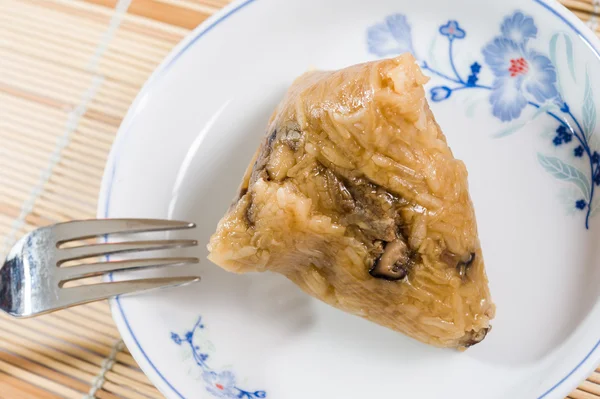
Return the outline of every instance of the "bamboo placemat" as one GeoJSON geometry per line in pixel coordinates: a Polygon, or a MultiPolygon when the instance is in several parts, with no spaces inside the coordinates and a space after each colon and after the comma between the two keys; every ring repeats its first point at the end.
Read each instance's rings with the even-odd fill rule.
{"type": "MultiPolygon", "coordinates": [[[[229,0],[0,0],[0,259],[19,236],[37,227],[57,222],[94,217],[98,190],[106,157],[120,122],[141,86],[156,66],[188,32],[226,4],[229,0]]],[[[26,321],[15,321],[0,315],[0,399],[62,398],[141,399],[162,397],[143,374],[123,344],[113,323],[106,303],[97,303],[26,321]]],[[[561,0],[599,34],[600,0],[561,0]]],[[[600,399],[600,369],[569,396],[573,399],[600,399]]]]}

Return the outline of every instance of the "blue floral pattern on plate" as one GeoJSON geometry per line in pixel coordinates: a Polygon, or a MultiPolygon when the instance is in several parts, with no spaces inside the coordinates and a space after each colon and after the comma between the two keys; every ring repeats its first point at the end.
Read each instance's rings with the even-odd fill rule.
{"type": "Polygon", "coordinates": [[[396,14],[386,18],[385,22],[376,25],[369,29],[368,40],[369,51],[374,54],[381,57],[396,55],[401,53],[408,52],[414,53],[412,42],[412,35],[410,26],[405,16],[400,14],[396,14]]]}
{"type": "Polygon", "coordinates": [[[195,362],[202,370],[202,378],[204,381],[206,390],[215,397],[220,398],[255,399],[260,399],[268,397],[264,390],[253,391],[247,391],[237,386],[235,374],[231,370],[219,371],[213,370],[208,364],[209,354],[202,351],[201,347],[194,342],[194,338],[197,333],[204,329],[204,325],[200,316],[199,319],[191,330],[182,335],[175,333],[171,333],[171,338],[174,343],[180,346],[187,345],[191,350],[192,355],[195,362]]]}
{"type": "Polygon", "coordinates": [[[368,52],[380,57],[397,55],[403,52],[412,52],[419,60],[421,67],[429,73],[446,82],[430,89],[431,101],[438,102],[447,100],[456,92],[469,89],[486,90],[490,92],[489,99],[492,115],[504,123],[519,122],[494,136],[497,138],[504,137],[515,132],[541,114],[545,114],[558,124],[552,138],[552,144],[557,147],[569,147],[570,151],[565,151],[567,160],[538,153],[537,157],[541,166],[556,179],[572,184],[580,196],[571,206],[585,214],[585,225],[588,229],[590,219],[596,209],[594,199],[595,187],[600,185],[600,155],[590,143],[596,126],[596,112],[591,85],[587,73],[582,113],[582,123],[573,113],[568,103],[564,100],[560,90],[560,78],[556,66],[556,44],[560,38],[564,39],[570,72],[574,76],[572,40],[565,33],[556,33],[550,42],[549,56],[533,48],[531,44],[538,34],[538,29],[533,18],[517,10],[502,21],[499,34],[488,42],[482,50],[483,59],[493,76],[491,84],[480,84],[480,73],[483,67],[477,60],[471,64],[468,73],[462,76],[455,64],[454,47],[455,42],[467,38],[467,32],[457,21],[451,20],[440,26],[438,32],[448,40],[448,60],[450,73],[443,72],[417,56],[412,43],[412,30],[407,17],[399,13],[388,17],[382,22],[367,29],[368,52]],[[571,164],[571,160],[584,159],[587,168],[586,172],[571,164]],[[531,117],[523,118],[523,112],[529,106],[537,110],[531,117]]]}

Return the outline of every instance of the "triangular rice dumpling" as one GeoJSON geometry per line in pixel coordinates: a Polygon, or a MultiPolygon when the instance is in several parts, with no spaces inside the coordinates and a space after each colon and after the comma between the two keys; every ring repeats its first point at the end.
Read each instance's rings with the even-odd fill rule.
{"type": "Polygon", "coordinates": [[[332,72],[308,72],[295,81],[271,118],[265,139],[255,156],[243,180],[238,197],[220,223],[209,244],[210,260],[227,270],[234,272],[272,271],[285,275],[309,294],[337,308],[400,332],[426,343],[441,347],[465,348],[481,341],[488,333],[495,309],[490,297],[472,203],[469,197],[466,166],[454,157],[427,103],[423,86],[427,81],[412,56],[406,54],[396,58],[367,63],[332,72]]]}

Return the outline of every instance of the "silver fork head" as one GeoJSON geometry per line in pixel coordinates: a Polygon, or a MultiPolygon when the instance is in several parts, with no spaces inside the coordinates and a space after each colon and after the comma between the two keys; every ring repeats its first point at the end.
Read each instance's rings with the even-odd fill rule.
{"type": "Polygon", "coordinates": [[[183,257],[134,259],[113,261],[108,260],[90,264],[65,267],[60,267],[66,262],[114,254],[196,246],[197,240],[169,240],[135,241],[86,245],[64,248],[65,243],[114,234],[126,234],[191,229],[196,226],[192,223],[163,220],[139,219],[105,219],[68,222],[38,229],[24,236],[12,247],[4,264],[0,269],[0,309],[16,317],[30,317],[81,304],[126,294],[153,289],[188,284],[199,280],[200,276],[154,278],[96,284],[65,288],[65,283],[84,278],[103,275],[117,271],[146,269],[152,267],[172,267],[181,265],[198,263],[199,259],[183,257]]]}

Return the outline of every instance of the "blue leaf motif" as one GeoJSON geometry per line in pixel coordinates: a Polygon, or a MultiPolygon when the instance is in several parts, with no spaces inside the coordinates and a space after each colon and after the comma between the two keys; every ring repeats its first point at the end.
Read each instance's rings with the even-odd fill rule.
{"type": "Polygon", "coordinates": [[[493,138],[502,138],[511,135],[519,130],[528,124],[533,122],[536,118],[557,107],[553,104],[549,103],[537,109],[535,113],[528,119],[525,119],[519,122],[515,123],[508,127],[493,135],[493,138]]]}
{"type": "MultiPolygon", "coordinates": [[[[549,54],[553,65],[558,69],[557,57],[556,53],[557,51],[558,39],[562,37],[564,39],[566,50],[566,57],[570,73],[572,78],[575,83],[576,81],[576,76],[574,62],[573,44],[569,36],[564,33],[557,33],[552,36],[550,43],[550,47],[549,54]]],[[[561,96],[563,92],[561,84],[560,73],[557,73],[557,82],[561,96]]]]}
{"type": "Polygon", "coordinates": [[[177,345],[181,345],[182,341],[178,334],[174,333],[171,333],[171,338],[177,345]]]}
{"type": "Polygon", "coordinates": [[[569,182],[574,184],[578,187],[585,198],[589,198],[590,190],[590,185],[588,179],[585,174],[575,167],[560,160],[559,158],[546,156],[538,153],[538,160],[544,169],[554,177],[557,179],[569,182]]]}
{"type": "MultiPolygon", "coordinates": [[[[550,40],[550,59],[556,70],[556,85],[558,88],[559,97],[563,95],[563,83],[561,78],[561,74],[558,68],[558,58],[556,54],[556,49],[558,45],[558,39],[562,37],[564,39],[567,63],[569,67],[569,71],[574,82],[578,81],[575,74],[575,63],[573,55],[573,43],[568,35],[564,33],[555,33],[550,40]]],[[[567,104],[565,103],[565,108],[568,108],[567,104]]],[[[562,112],[569,112],[566,110],[562,112]]]]}
{"type": "Polygon", "coordinates": [[[596,116],[597,118],[595,103],[589,75],[586,69],[586,82],[582,114],[583,114],[583,126],[586,137],[589,141],[594,132],[596,125],[596,116]]]}
{"type": "Polygon", "coordinates": [[[573,45],[571,40],[569,36],[565,35],[565,39],[567,47],[566,52],[567,50],[567,59],[570,72],[572,77],[575,82],[576,80],[576,76],[574,64],[574,60],[573,45]]]}

